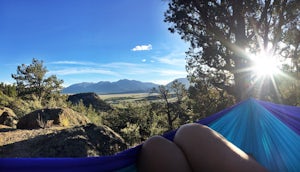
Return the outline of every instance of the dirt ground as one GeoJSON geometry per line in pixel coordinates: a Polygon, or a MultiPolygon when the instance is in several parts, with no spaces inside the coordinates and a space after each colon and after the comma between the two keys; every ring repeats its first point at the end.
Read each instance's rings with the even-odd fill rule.
{"type": "Polygon", "coordinates": [[[128,148],[128,146],[124,140],[116,133],[107,126],[97,126],[94,124],[87,124],[87,125],[68,127],[62,127],[56,126],[49,128],[28,130],[14,129],[6,126],[0,125],[0,158],[13,157],[84,157],[89,157],[111,155],[124,150],[128,148]]]}
{"type": "Polygon", "coordinates": [[[43,135],[54,134],[63,129],[66,129],[63,127],[57,127],[45,129],[26,130],[15,129],[8,127],[4,125],[0,125],[0,146],[4,146],[5,145],[22,141],[27,140],[33,138],[37,136],[43,135]]]}

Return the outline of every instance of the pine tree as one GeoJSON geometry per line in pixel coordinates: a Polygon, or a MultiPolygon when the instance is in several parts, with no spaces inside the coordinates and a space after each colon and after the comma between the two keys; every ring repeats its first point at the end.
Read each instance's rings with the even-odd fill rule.
{"type": "Polygon", "coordinates": [[[263,51],[269,51],[270,54],[275,54],[283,58],[291,58],[299,67],[300,37],[300,30],[299,26],[300,18],[300,0],[170,0],[168,9],[165,13],[165,22],[171,23],[170,31],[179,33],[184,41],[190,42],[190,47],[187,53],[187,69],[192,82],[201,82],[220,90],[225,90],[230,94],[235,96],[237,100],[245,99],[249,96],[246,92],[248,84],[251,79],[251,73],[248,69],[252,66],[252,61],[248,58],[249,52],[253,54],[263,51]]]}
{"type": "Polygon", "coordinates": [[[63,80],[58,79],[55,75],[52,75],[46,78],[45,76],[48,71],[44,65],[43,66],[43,61],[40,61],[34,58],[31,64],[27,66],[27,65],[23,64],[17,67],[17,72],[16,74],[12,74],[12,78],[16,80],[16,87],[18,96],[22,98],[29,99],[34,99],[35,97],[41,102],[44,100],[50,99],[51,95],[52,95],[59,92],[62,87],[63,80]]]}

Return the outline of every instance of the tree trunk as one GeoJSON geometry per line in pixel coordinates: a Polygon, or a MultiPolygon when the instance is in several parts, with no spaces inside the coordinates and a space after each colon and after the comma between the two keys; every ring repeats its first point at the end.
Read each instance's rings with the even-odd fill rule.
{"type": "Polygon", "coordinates": [[[171,115],[171,112],[168,106],[167,108],[167,112],[168,122],[168,126],[170,131],[173,130],[173,123],[171,115]]]}
{"type": "Polygon", "coordinates": [[[234,71],[235,83],[235,96],[237,100],[237,101],[241,101],[247,99],[249,96],[247,92],[247,81],[249,78],[249,72],[245,71],[248,67],[247,63],[247,59],[244,54],[245,50],[247,37],[246,38],[245,26],[246,28],[245,22],[245,18],[243,6],[243,1],[239,0],[236,0],[233,6],[233,13],[236,25],[235,26],[235,33],[236,41],[235,43],[239,49],[239,50],[236,51],[235,58],[235,64],[236,70],[234,71]]]}

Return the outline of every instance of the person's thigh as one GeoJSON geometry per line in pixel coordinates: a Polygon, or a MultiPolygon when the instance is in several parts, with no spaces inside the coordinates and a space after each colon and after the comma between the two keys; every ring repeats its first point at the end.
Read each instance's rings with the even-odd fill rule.
{"type": "Polygon", "coordinates": [[[205,126],[198,124],[188,124],[181,127],[177,132],[174,139],[174,143],[178,145],[184,153],[188,160],[189,164],[193,171],[241,171],[245,172],[247,171],[251,172],[266,171],[265,169],[249,156],[241,150],[231,143],[218,133],[211,129],[205,126]]]}
{"type": "Polygon", "coordinates": [[[145,172],[169,172],[167,171],[174,172],[189,172],[190,168],[184,155],[180,149],[172,142],[160,136],[155,136],[149,139],[143,144],[141,152],[138,158],[138,171],[145,172]]]}

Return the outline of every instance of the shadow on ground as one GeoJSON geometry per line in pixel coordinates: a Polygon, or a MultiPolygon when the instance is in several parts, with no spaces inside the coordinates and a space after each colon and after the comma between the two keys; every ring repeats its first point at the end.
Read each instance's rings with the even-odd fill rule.
{"type": "MultiPolygon", "coordinates": [[[[46,135],[42,135],[34,137],[34,138],[6,145],[0,147],[0,157],[66,157],[87,157],[96,156],[111,155],[128,148],[126,144],[122,138],[112,130],[105,126],[97,126],[93,124],[87,124],[89,125],[82,126],[61,130],[60,132],[46,135]]],[[[4,132],[10,131],[7,129],[0,129],[4,132]]]]}

